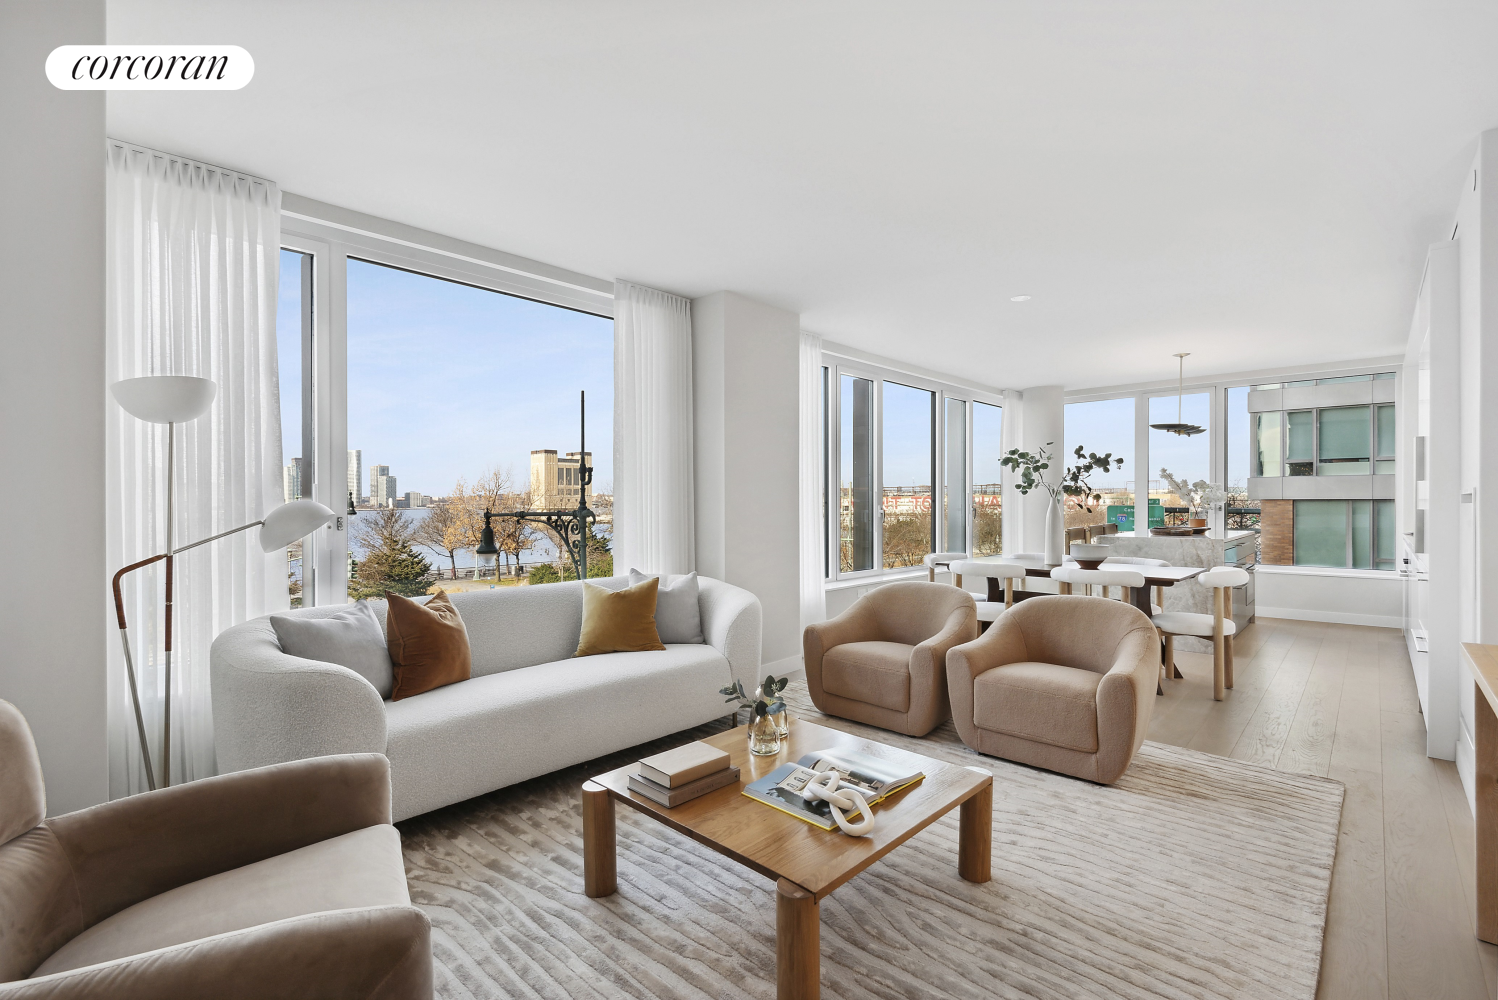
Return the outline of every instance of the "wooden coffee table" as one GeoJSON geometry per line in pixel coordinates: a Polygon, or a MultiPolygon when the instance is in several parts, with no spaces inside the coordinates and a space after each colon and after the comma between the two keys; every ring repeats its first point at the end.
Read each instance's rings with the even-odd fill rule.
{"type": "Polygon", "coordinates": [[[819,996],[819,902],[828,894],[955,807],[961,805],[958,871],[964,880],[981,883],[990,879],[992,803],[992,775],[981,768],[963,767],[797,720],[779,755],[760,757],[749,754],[745,726],[703,740],[728,752],[741,771],[741,784],[750,782],[809,752],[842,748],[901,762],[925,772],[925,779],[875,805],[876,826],[870,837],[849,837],[836,830],[827,832],[743,795],[741,785],[731,785],[670,809],[628,791],[627,779],[637,769],[634,763],[595,777],[582,785],[585,891],[589,897],[605,897],[616,892],[615,799],[776,882],[778,996],[783,1000],[813,1000],[819,996]]]}

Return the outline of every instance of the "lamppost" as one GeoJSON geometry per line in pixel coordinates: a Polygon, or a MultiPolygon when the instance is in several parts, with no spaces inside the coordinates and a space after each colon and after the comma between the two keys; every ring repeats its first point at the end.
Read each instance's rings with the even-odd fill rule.
{"type": "Polygon", "coordinates": [[[580,438],[578,500],[576,508],[568,510],[527,510],[508,512],[491,512],[486,506],[480,542],[476,550],[477,566],[480,571],[497,567],[498,551],[490,519],[499,518],[543,524],[553,532],[569,556],[579,580],[587,580],[587,548],[589,537],[588,523],[596,520],[596,514],[587,506],[587,493],[593,477],[593,469],[588,463],[585,441],[585,392],[580,392],[580,438]]]}

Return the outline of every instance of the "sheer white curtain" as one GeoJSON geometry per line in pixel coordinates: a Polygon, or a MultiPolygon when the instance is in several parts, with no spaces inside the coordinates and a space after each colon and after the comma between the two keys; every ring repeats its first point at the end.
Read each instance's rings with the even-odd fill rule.
{"type": "Polygon", "coordinates": [[[695,569],[691,304],[688,299],[620,280],[615,287],[614,553],[616,573],[625,573],[632,567],[652,573],[686,573],[695,569]]]}
{"type": "Polygon", "coordinates": [[[800,617],[802,627],[826,620],[825,577],[825,516],[823,507],[822,374],[822,338],[802,332],[800,339],[799,405],[799,571],[800,617]]]}
{"type": "MultiPolygon", "coordinates": [[[[107,143],[106,382],[153,374],[197,375],[217,383],[217,396],[208,413],[176,429],[176,536],[179,545],[259,519],[280,501],[281,439],[275,332],[281,194],[274,183],[110,139],[107,143]]],[[[188,552],[176,560],[171,759],[172,784],[215,773],[208,656],[211,639],[232,623],[288,606],[285,553],[263,554],[254,529],[188,552]]],[[[108,398],[107,413],[107,555],[112,569],[164,551],[166,427],[140,422],[108,398]]],[[[127,577],[126,605],[147,730],[159,781],[163,679],[163,577],[157,563],[127,577]]],[[[111,639],[108,669],[111,797],[146,788],[119,642],[111,639]]]]}

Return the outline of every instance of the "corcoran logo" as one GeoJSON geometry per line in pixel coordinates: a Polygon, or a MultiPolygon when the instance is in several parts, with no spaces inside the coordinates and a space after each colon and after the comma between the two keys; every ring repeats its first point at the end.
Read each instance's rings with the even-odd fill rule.
{"type": "Polygon", "coordinates": [[[67,45],[53,49],[46,61],[46,73],[52,85],[65,90],[236,90],[245,86],[254,74],[254,60],[244,48],[231,45],[67,45]]]}

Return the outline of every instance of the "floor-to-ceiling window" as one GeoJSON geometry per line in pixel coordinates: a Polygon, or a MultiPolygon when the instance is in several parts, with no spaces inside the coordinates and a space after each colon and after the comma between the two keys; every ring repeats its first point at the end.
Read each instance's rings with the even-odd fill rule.
{"type": "Polygon", "coordinates": [[[1135,404],[1132,397],[1067,403],[1064,412],[1064,446],[1056,458],[1067,468],[1077,466],[1087,455],[1094,454],[1109,459],[1109,471],[1096,470],[1089,473],[1087,483],[1093,489],[1085,496],[1068,496],[1066,504],[1066,525],[1072,527],[1112,522],[1120,525],[1120,530],[1132,530],[1134,485],[1139,473],[1135,466],[1135,404]],[[1083,458],[1079,459],[1075,453],[1082,448],[1083,458]]]}
{"type": "Polygon", "coordinates": [[[1003,407],[975,400],[972,404],[972,551],[975,556],[997,555],[1002,551],[1002,467],[999,463],[1003,455],[1003,407]]]}
{"type": "Polygon", "coordinates": [[[494,565],[480,565],[475,552],[485,510],[572,509],[585,502],[597,515],[588,543],[590,576],[611,573],[613,366],[612,284],[526,262],[479,248],[444,249],[441,236],[426,247],[289,216],[284,222],[278,339],[281,352],[285,488],[335,507],[341,515],[291,567],[309,604],[401,593],[546,583],[576,574],[548,527],[504,518],[492,521],[499,553],[494,565]],[[301,441],[290,433],[295,384],[301,387],[301,441]],[[299,368],[290,349],[299,320],[305,326],[299,368]],[[581,392],[587,399],[586,447],[581,443],[581,392]]]}
{"type": "Polygon", "coordinates": [[[947,551],[968,551],[967,499],[968,433],[968,401],[950,397],[945,400],[945,443],[942,459],[942,494],[941,511],[945,523],[944,542],[947,551]]]}
{"type": "Polygon", "coordinates": [[[1153,527],[1156,518],[1154,507],[1160,509],[1161,523],[1186,523],[1205,491],[1205,486],[1212,483],[1211,454],[1212,417],[1210,392],[1189,393],[1151,396],[1148,405],[1149,423],[1184,423],[1203,428],[1203,433],[1186,435],[1151,427],[1148,438],[1148,455],[1150,518],[1153,527]]]}
{"type": "Polygon", "coordinates": [[[883,523],[883,565],[886,569],[919,565],[927,553],[934,551],[933,494],[935,443],[935,392],[885,380],[883,384],[882,431],[882,485],[880,510],[883,523]]]}
{"type": "Polygon", "coordinates": [[[874,380],[845,374],[840,379],[839,506],[840,571],[857,572],[871,570],[875,564],[875,539],[874,400],[874,380]]]}
{"type": "MultiPolygon", "coordinates": [[[[282,444],[282,498],[284,503],[310,496],[312,449],[308,446],[313,428],[311,406],[304,406],[304,395],[310,396],[311,382],[303,377],[309,366],[312,335],[312,258],[310,254],[281,249],[279,259],[279,286],[277,312],[277,343],[282,444]]],[[[287,547],[286,578],[291,607],[301,607],[304,602],[304,541],[299,539],[287,547]]]]}
{"type": "MultiPolygon", "coordinates": [[[[612,491],[613,329],[610,319],[353,258],[347,263],[347,431],[350,450],[359,451],[368,474],[364,501],[351,531],[353,569],[350,596],[380,596],[385,589],[425,593],[435,576],[451,582],[474,568],[472,553],[483,510],[572,509],[584,498],[592,506],[605,507],[612,491]],[[587,454],[582,456],[580,394],[587,399],[587,454]],[[581,483],[585,466],[593,468],[591,485],[581,483]]],[[[486,568],[480,576],[491,584],[538,583],[575,575],[554,537],[538,525],[504,520],[494,523],[499,552],[492,580],[486,568]]],[[[609,576],[608,528],[601,524],[589,573],[609,576]]]]}
{"type": "Polygon", "coordinates": [[[822,435],[833,479],[827,520],[836,548],[827,576],[834,578],[920,567],[928,552],[951,551],[991,554],[1000,548],[1001,508],[999,495],[1002,412],[998,394],[975,391],[879,367],[838,359],[827,367],[825,411],[834,423],[822,435]]]}
{"type": "Polygon", "coordinates": [[[1223,484],[1227,495],[1226,504],[1227,528],[1232,529],[1258,529],[1260,522],[1260,498],[1249,496],[1248,479],[1257,473],[1252,471],[1256,461],[1277,461],[1277,455],[1263,456],[1254,454],[1257,438],[1253,430],[1253,415],[1247,410],[1247,399],[1250,386],[1230,386],[1225,390],[1226,410],[1226,476],[1223,484]]]}

